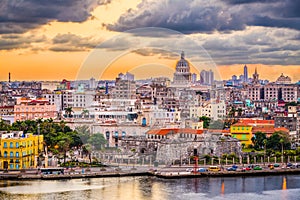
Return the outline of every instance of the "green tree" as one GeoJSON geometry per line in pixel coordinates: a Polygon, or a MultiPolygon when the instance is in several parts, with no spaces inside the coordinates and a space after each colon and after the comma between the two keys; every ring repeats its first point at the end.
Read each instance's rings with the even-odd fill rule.
{"type": "Polygon", "coordinates": [[[203,121],[203,128],[208,128],[211,120],[210,118],[206,116],[203,116],[198,119],[201,121],[203,121]]]}
{"type": "Polygon", "coordinates": [[[80,138],[82,143],[84,144],[88,143],[88,139],[90,138],[91,134],[89,126],[85,125],[81,126],[79,126],[75,128],[75,130],[78,134],[78,135],[80,138]]]}
{"type": "Polygon", "coordinates": [[[94,147],[94,149],[99,150],[101,150],[104,146],[106,144],[106,140],[103,135],[104,134],[98,133],[94,133],[96,134],[92,134],[90,138],[86,141],[94,147]]]}
{"type": "Polygon", "coordinates": [[[234,106],[232,106],[230,111],[229,112],[228,116],[229,114],[229,117],[234,117],[235,115],[236,110],[234,106]]]}
{"type": "Polygon", "coordinates": [[[0,120],[0,130],[5,131],[9,131],[11,127],[10,124],[1,119],[0,120]]]}
{"type": "Polygon", "coordinates": [[[59,151],[63,154],[64,162],[65,164],[66,160],[66,155],[68,151],[69,151],[71,147],[71,143],[73,142],[71,137],[62,133],[61,132],[57,138],[57,144],[59,147],[59,151]]]}
{"type": "Polygon", "coordinates": [[[242,108],[238,108],[237,113],[238,111],[238,116],[241,117],[243,112],[243,109],[242,108]]]}
{"type": "Polygon", "coordinates": [[[73,107],[67,107],[66,109],[65,107],[65,112],[67,116],[68,117],[72,117],[72,113],[74,112],[72,108],[73,107]]]}
{"type": "Polygon", "coordinates": [[[289,137],[286,133],[282,132],[276,132],[272,134],[267,141],[266,145],[267,149],[272,149],[280,151],[282,150],[282,146],[283,144],[283,148],[287,150],[288,149],[290,149],[291,145],[291,143],[289,137]]]}
{"type": "Polygon", "coordinates": [[[85,118],[89,116],[89,111],[87,109],[83,109],[81,115],[85,118]]]}
{"type": "Polygon", "coordinates": [[[211,121],[209,127],[209,129],[214,129],[223,130],[224,126],[224,122],[221,120],[214,120],[216,121],[211,121]]]}
{"type": "Polygon", "coordinates": [[[264,140],[266,140],[267,139],[266,134],[262,132],[256,132],[254,136],[251,138],[253,145],[254,143],[254,148],[255,150],[264,149],[264,143],[265,145],[264,140]]]}

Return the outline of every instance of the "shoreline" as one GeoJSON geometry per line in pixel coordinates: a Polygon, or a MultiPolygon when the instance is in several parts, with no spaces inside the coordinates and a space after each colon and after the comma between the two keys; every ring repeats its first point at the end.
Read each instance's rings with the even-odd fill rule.
{"type": "Polygon", "coordinates": [[[0,174],[0,180],[19,180],[23,181],[28,180],[60,180],[73,179],[96,178],[123,177],[133,176],[154,176],[158,178],[167,179],[195,178],[208,177],[245,177],[264,176],[285,175],[300,174],[300,168],[295,169],[284,169],[264,170],[260,170],[254,171],[256,170],[242,172],[240,171],[230,171],[210,172],[206,172],[188,173],[190,174],[179,172],[173,172],[161,173],[148,171],[124,172],[96,172],[80,174],[70,174],[50,175],[36,174],[14,173],[6,173],[0,174]]]}

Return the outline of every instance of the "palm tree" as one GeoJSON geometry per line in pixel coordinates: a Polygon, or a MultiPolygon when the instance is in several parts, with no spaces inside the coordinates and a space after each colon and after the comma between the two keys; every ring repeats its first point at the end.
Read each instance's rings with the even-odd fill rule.
{"type": "Polygon", "coordinates": [[[84,118],[88,116],[89,116],[89,111],[87,109],[83,109],[81,114],[84,118]]]}
{"type": "Polygon", "coordinates": [[[238,116],[241,117],[242,115],[243,109],[242,108],[238,108],[237,113],[238,111],[238,116]]]}
{"type": "Polygon", "coordinates": [[[235,115],[236,110],[235,107],[232,106],[231,110],[229,111],[229,115],[230,117],[234,117],[235,115]]]}
{"type": "Polygon", "coordinates": [[[74,112],[72,108],[73,107],[67,107],[66,109],[65,107],[65,112],[67,116],[68,117],[72,117],[72,113],[74,112]]]}

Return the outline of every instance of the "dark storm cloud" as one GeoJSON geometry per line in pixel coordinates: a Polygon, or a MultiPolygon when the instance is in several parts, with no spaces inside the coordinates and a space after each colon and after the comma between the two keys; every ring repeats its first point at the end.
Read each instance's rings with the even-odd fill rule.
{"type": "Polygon", "coordinates": [[[255,26],[278,27],[282,27],[300,30],[300,1],[290,0],[265,0],[261,1],[257,0],[252,1],[240,0],[212,0],[208,1],[202,0],[184,0],[186,1],[172,0],[159,1],[153,0],[145,0],[138,5],[138,9],[131,9],[122,15],[115,24],[107,24],[106,27],[111,30],[118,31],[124,31],[139,27],[163,27],[185,33],[192,33],[199,32],[214,33],[214,31],[228,32],[236,30],[243,30],[247,26],[251,25],[255,26]]]}
{"type": "Polygon", "coordinates": [[[145,0],[140,4],[136,10],[130,10],[121,16],[116,24],[108,24],[106,28],[117,31],[123,31],[139,27],[162,27],[186,33],[192,33],[200,31],[207,32],[212,32],[215,30],[220,30],[224,31],[229,30],[239,30],[244,28],[244,25],[238,21],[239,16],[234,13],[227,12],[223,12],[223,8],[221,2],[211,3],[208,1],[195,1],[191,0],[181,1],[177,0],[161,1],[145,0]]]}
{"type": "Polygon", "coordinates": [[[224,1],[229,3],[230,4],[244,4],[259,3],[267,3],[274,2],[278,2],[278,0],[224,0],[224,1]]]}
{"type": "Polygon", "coordinates": [[[31,29],[35,28],[39,26],[55,20],[65,22],[71,21],[74,22],[82,22],[86,20],[91,16],[90,12],[98,5],[110,3],[110,0],[1,0],[0,5],[0,34],[15,33],[23,33],[31,29]]]}
{"type": "Polygon", "coordinates": [[[73,34],[69,33],[67,34],[59,34],[55,36],[52,40],[52,42],[53,46],[49,48],[49,50],[54,51],[60,52],[67,51],[86,51],[97,46],[98,45],[100,41],[93,39],[90,37],[83,37],[73,34]]]}

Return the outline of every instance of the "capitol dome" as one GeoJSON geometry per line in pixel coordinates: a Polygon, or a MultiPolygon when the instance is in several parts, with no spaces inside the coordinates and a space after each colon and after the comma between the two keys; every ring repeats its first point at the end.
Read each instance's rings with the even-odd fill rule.
{"type": "Polygon", "coordinates": [[[177,62],[176,67],[176,72],[181,73],[188,73],[190,72],[190,68],[189,64],[187,60],[185,60],[184,56],[184,52],[182,52],[181,55],[181,59],[177,62]]]}
{"type": "Polygon", "coordinates": [[[177,62],[176,67],[176,72],[174,73],[173,84],[174,86],[178,87],[182,86],[185,87],[191,83],[191,75],[189,62],[184,58],[184,52],[182,52],[181,55],[181,59],[177,62]]]}

